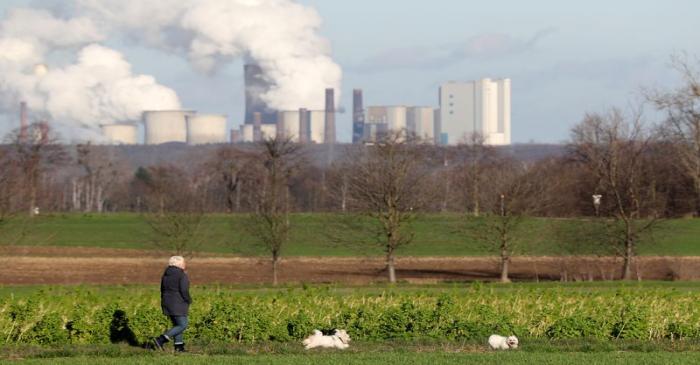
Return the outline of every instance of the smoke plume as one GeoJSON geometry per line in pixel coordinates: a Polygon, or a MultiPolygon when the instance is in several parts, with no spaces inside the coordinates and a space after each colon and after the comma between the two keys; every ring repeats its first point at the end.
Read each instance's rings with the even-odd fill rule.
{"type": "Polygon", "coordinates": [[[132,74],[131,66],[119,52],[95,43],[107,39],[90,18],[84,17],[60,19],[47,11],[21,8],[11,10],[0,24],[0,80],[0,109],[8,113],[16,112],[19,101],[26,100],[35,118],[49,119],[59,129],[70,129],[77,134],[85,134],[74,129],[95,130],[100,124],[118,121],[131,121],[140,119],[141,111],[145,109],[178,108],[179,102],[175,92],[157,83],[153,77],[132,74]],[[58,65],[51,65],[51,59],[56,59],[55,53],[63,51],[70,55],[68,62],[58,65]]]}
{"type": "Polygon", "coordinates": [[[118,31],[131,35],[131,39],[165,50],[185,55],[196,70],[209,74],[234,59],[242,57],[258,64],[272,87],[262,98],[272,108],[283,110],[295,110],[301,107],[312,109],[322,109],[324,105],[323,92],[328,87],[340,89],[341,69],[330,57],[330,44],[317,34],[321,19],[315,10],[287,0],[177,0],[123,0],[118,2],[107,0],[77,0],[80,11],[118,31]]]}
{"type": "Polygon", "coordinates": [[[127,120],[139,120],[142,110],[173,109],[181,107],[176,93],[147,75],[134,75],[128,62],[122,54],[105,46],[107,40],[120,37],[187,58],[194,69],[204,73],[211,73],[235,59],[243,58],[258,64],[272,87],[261,97],[270,107],[282,110],[295,110],[299,108],[323,109],[323,90],[328,87],[340,89],[341,69],[331,58],[329,43],[317,33],[322,21],[316,11],[289,0],[119,0],[73,0],[58,16],[44,9],[15,9],[8,12],[0,25],[0,108],[6,112],[14,112],[19,101],[26,100],[32,110],[44,112],[52,121],[78,127],[93,128],[102,123],[127,120]],[[52,65],[52,58],[62,59],[71,54],[70,61],[52,65]]]}

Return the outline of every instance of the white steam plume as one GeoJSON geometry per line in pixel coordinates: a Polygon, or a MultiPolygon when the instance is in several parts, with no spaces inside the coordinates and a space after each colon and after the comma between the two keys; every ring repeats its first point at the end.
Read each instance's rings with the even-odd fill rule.
{"type": "Polygon", "coordinates": [[[45,10],[12,9],[0,23],[0,110],[9,113],[14,113],[20,100],[25,100],[34,113],[39,113],[62,127],[82,128],[95,130],[99,124],[118,121],[139,120],[143,109],[170,109],[179,107],[179,101],[175,92],[157,83],[153,77],[132,74],[130,65],[120,53],[94,43],[105,39],[104,33],[95,26],[93,21],[86,17],[76,17],[72,19],[60,19],[45,10]],[[61,50],[75,52],[74,64],[52,67],[50,61],[52,53],[61,50]]]}
{"type": "Polygon", "coordinates": [[[147,0],[76,0],[81,13],[100,20],[100,24],[107,24],[111,31],[124,31],[132,35],[134,39],[166,50],[185,53],[195,68],[203,72],[211,72],[235,58],[247,57],[260,65],[268,82],[274,86],[262,97],[270,107],[282,110],[295,110],[301,107],[321,110],[324,106],[324,88],[331,87],[336,89],[338,98],[342,73],[340,67],[330,58],[330,47],[327,41],[317,34],[322,20],[314,9],[286,0],[147,0]]]}
{"type": "Polygon", "coordinates": [[[318,109],[324,108],[324,88],[336,88],[338,99],[342,69],[330,58],[330,47],[327,41],[317,34],[322,20],[314,9],[286,0],[74,0],[61,12],[71,17],[58,17],[47,10],[22,8],[9,11],[0,23],[0,111],[15,114],[19,100],[26,100],[33,111],[44,111],[53,122],[91,129],[102,123],[139,119],[142,109],[178,109],[180,104],[174,91],[157,83],[153,76],[133,75],[129,64],[122,55],[99,44],[114,35],[126,35],[135,41],[186,57],[195,69],[209,74],[236,58],[247,58],[258,64],[272,87],[261,98],[270,106],[279,110],[318,109]],[[65,63],[65,54],[74,55],[70,65],[58,65],[51,60],[57,58],[65,63]]]}

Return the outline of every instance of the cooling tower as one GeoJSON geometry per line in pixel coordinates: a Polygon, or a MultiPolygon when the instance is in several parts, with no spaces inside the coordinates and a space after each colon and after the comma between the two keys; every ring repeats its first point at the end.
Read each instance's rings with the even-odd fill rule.
{"type": "Polygon", "coordinates": [[[225,115],[193,115],[191,116],[186,116],[187,128],[187,143],[191,145],[225,143],[227,142],[227,121],[225,115]]]}
{"type": "Polygon", "coordinates": [[[262,70],[259,65],[249,64],[244,66],[245,98],[245,118],[244,123],[251,124],[254,122],[254,113],[261,113],[261,120],[263,124],[276,123],[277,117],[277,111],[269,107],[261,97],[270,89],[271,85],[264,79],[262,70]]]}
{"type": "Polygon", "coordinates": [[[138,144],[138,129],[136,125],[128,124],[106,124],[101,126],[101,131],[106,140],[110,144],[138,144]]]}
{"type": "Polygon", "coordinates": [[[240,130],[241,138],[242,142],[255,142],[255,136],[254,125],[250,124],[244,124],[240,126],[240,130]]]}
{"type": "Polygon", "coordinates": [[[308,112],[309,118],[309,123],[310,127],[309,129],[310,139],[309,141],[313,143],[325,143],[325,138],[326,112],[322,110],[317,110],[308,112]]]}
{"type": "Polygon", "coordinates": [[[143,118],[145,129],[145,144],[158,144],[172,142],[186,142],[187,138],[186,117],[196,115],[195,111],[174,110],[170,111],[144,111],[143,118]]]}
{"type": "Polygon", "coordinates": [[[365,119],[363,105],[363,97],[361,89],[353,89],[353,133],[352,142],[353,144],[362,142],[364,132],[363,131],[365,119]]]}
{"type": "Polygon", "coordinates": [[[278,135],[282,138],[288,138],[295,142],[299,142],[300,128],[300,113],[297,109],[297,111],[280,111],[278,114],[278,120],[277,129],[278,135]]]}
{"type": "Polygon", "coordinates": [[[263,124],[260,129],[261,139],[262,140],[274,139],[276,137],[277,133],[277,125],[275,124],[263,124]]]}
{"type": "Polygon", "coordinates": [[[325,91],[325,115],[324,138],[324,142],[322,143],[334,144],[336,139],[335,122],[335,110],[334,93],[334,89],[328,87],[325,91]]]}

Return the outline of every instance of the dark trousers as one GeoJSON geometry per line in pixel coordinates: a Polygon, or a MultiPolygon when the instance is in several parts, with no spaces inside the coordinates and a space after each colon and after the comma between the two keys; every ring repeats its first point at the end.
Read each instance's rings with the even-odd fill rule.
{"type": "Polygon", "coordinates": [[[173,327],[165,333],[166,336],[174,341],[175,344],[180,344],[184,343],[183,340],[183,333],[187,327],[188,323],[188,318],[185,314],[185,316],[170,316],[170,319],[173,325],[173,327]]]}

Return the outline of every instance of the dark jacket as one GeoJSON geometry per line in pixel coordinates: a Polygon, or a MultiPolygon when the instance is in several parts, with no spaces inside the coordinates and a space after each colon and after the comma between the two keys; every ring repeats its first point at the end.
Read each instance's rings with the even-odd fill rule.
{"type": "Polygon", "coordinates": [[[173,266],[169,266],[164,273],[161,282],[161,306],[165,315],[174,316],[184,316],[188,314],[189,305],[192,301],[189,292],[189,280],[187,274],[180,268],[173,266]]]}

